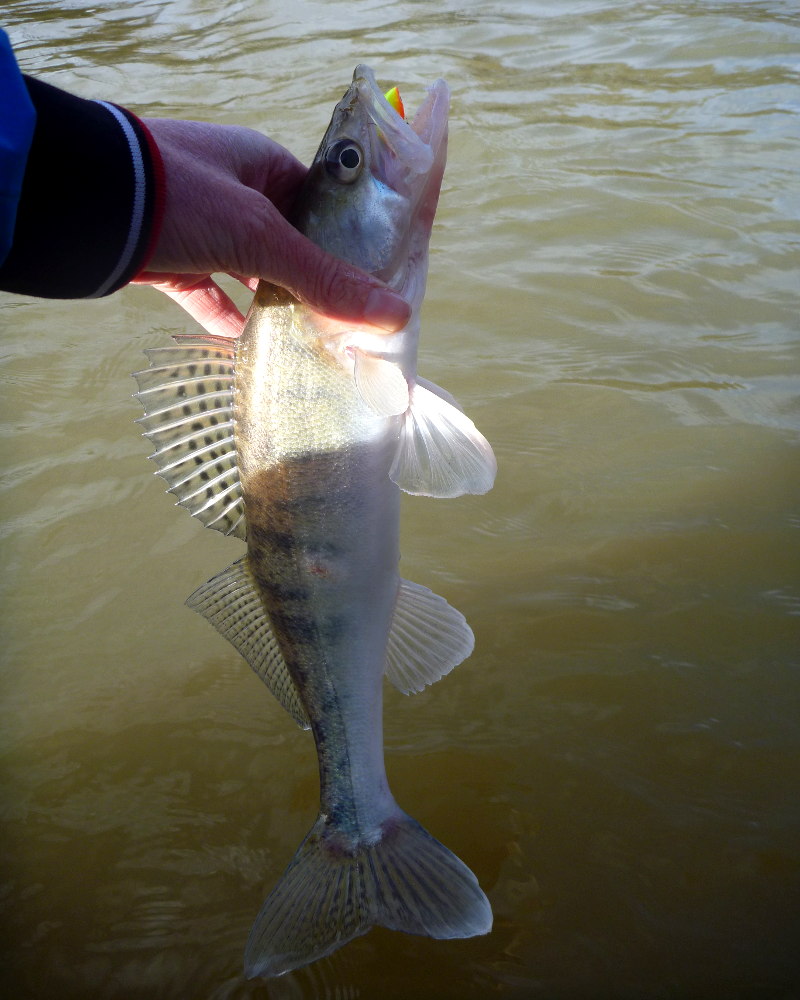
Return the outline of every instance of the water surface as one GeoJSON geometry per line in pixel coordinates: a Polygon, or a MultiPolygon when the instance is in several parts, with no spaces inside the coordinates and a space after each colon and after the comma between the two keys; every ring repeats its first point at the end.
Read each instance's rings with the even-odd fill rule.
{"type": "Polygon", "coordinates": [[[487,497],[403,502],[403,574],[445,595],[473,624],[477,650],[451,677],[411,700],[386,690],[387,766],[398,801],[473,867],[495,906],[495,931],[475,941],[435,942],[376,929],[327,960],[273,982],[245,982],[241,951],[254,915],[317,813],[314,748],[221,637],[182,605],[186,595],[241,554],[237,543],[204,530],[164,497],[136,427],[131,372],[143,366],[143,351],[192,326],[176,306],[150,289],[129,289],[98,303],[52,303],[0,296],[2,411],[2,704],[2,968],[6,995],[29,998],[547,998],[789,998],[800,990],[796,943],[800,924],[798,426],[798,268],[800,264],[800,20],[795,2],[531,2],[232,2],[51,3],[9,0],[4,18],[24,69],[85,96],[113,99],[141,113],[245,124],[269,133],[308,162],[357,61],[367,61],[415,107],[430,79],[444,75],[453,90],[450,155],[433,241],[420,370],[457,396],[498,453],[498,484],[487,497]]]}

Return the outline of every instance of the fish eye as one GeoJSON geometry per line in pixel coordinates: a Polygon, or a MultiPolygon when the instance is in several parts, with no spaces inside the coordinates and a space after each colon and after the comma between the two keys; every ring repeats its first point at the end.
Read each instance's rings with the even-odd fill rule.
{"type": "Polygon", "coordinates": [[[339,182],[349,184],[356,180],[360,173],[363,165],[363,152],[358,143],[349,139],[341,139],[336,142],[328,149],[325,159],[326,168],[329,174],[339,182]]]}

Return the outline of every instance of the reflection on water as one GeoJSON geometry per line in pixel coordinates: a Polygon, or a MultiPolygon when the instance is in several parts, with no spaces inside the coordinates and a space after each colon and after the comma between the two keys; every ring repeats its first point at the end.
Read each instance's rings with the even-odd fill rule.
{"type": "Polygon", "coordinates": [[[173,509],[151,475],[130,395],[144,349],[187,327],[175,306],[140,288],[91,305],[2,298],[2,521],[3,981],[9,996],[260,998],[790,997],[798,979],[798,585],[797,340],[800,191],[797,178],[800,27],[794,2],[556,2],[210,3],[206,0],[91,5],[10,0],[4,17],[25,69],[88,96],[110,97],[141,111],[242,123],[267,131],[308,161],[357,61],[366,61],[414,107],[427,80],[444,75],[453,89],[450,162],[434,235],[420,369],[455,394],[495,446],[501,471],[490,495],[440,503],[406,498],[403,518],[404,573],[443,594],[466,614],[478,638],[474,656],[437,687],[411,700],[386,691],[387,767],[399,800],[476,871],[496,910],[495,931],[484,939],[438,943],[376,929],[324,962],[267,984],[242,980],[241,953],[252,919],[316,814],[314,749],[233,653],[182,605],[186,595],[230,560],[228,543],[173,509]]]}

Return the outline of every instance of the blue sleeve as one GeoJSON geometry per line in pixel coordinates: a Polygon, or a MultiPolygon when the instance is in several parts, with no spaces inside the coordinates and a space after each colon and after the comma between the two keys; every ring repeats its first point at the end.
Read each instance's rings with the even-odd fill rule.
{"type": "Polygon", "coordinates": [[[15,60],[8,36],[0,28],[0,144],[0,265],[5,260],[12,243],[23,178],[36,122],[36,113],[21,74],[15,60]]]}
{"type": "Polygon", "coordinates": [[[164,201],[163,169],[158,149],[144,123],[128,110],[109,102],[84,99],[30,76],[19,73],[6,35],[0,30],[0,254],[0,291],[49,298],[91,298],[110,294],[133,279],[145,265],[157,238],[164,201]]]}

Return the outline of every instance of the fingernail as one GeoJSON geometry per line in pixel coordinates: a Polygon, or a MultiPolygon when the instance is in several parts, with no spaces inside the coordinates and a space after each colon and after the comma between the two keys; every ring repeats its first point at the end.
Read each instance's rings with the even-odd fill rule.
{"type": "Polygon", "coordinates": [[[365,321],[390,332],[395,332],[403,328],[410,318],[411,309],[408,303],[398,295],[386,289],[373,288],[370,292],[364,307],[364,317],[365,321]]]}

